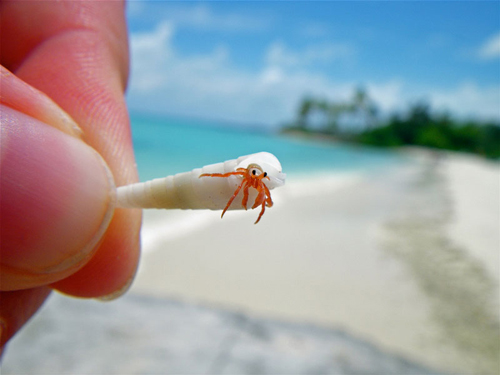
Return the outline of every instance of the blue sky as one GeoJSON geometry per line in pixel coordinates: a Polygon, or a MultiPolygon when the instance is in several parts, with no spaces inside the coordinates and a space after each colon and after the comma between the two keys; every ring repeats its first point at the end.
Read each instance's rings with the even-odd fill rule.
{"type": "Polygon", "coordinates": [[[129,107],[133,110],[228,121],[236,123],[276,126],[293,118],[300,99],[307,94],[339,101],[348,99],[357,87],[363,86],[384,113],[406,109],[410,103],[425,99],[435,110],[447,110],[457,116],[500,120],[500,2],[473,1],[469,2],[388,2],[377,1],[339,2],[195,2],[131,1],[127,11],[130,33],[132,68],[128,96],[129,107]]]}

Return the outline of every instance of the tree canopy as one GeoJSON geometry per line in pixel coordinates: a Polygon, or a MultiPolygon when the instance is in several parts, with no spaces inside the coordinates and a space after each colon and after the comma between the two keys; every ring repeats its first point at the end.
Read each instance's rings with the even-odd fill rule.
{"type": "Polygon", "coordinates": [[[296,120],[282,129],[286,131],[296,131],[312,133],[328,134],[340,140],[381,147],[393,147],[411,145],[440,149],[476,153],[491,158],[500,158],[500,124],[493,122],[482,122],[470,120],[462,121],[455,119],[449,114],[437,114],[433,112],[428,104],[424,102],[415,103],[404,113],[394,113],[382,121],[379,117],[379,112],[374,102],[363,88],[358,88],[350,100],[343,102],[338,102],[310,97],[306,97],[299,103],[296,120]]]}

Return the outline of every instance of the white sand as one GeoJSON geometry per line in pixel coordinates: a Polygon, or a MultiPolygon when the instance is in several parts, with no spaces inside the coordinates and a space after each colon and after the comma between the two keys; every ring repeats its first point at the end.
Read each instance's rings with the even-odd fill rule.
{"type": "MultiPolygon", "coordinates": [[[[425,262],[418,268],[401,253],[388,251],[387,239],[412,244],[419,242],[399,231],[393,231],[388,224],[398,218],[410,218],[415,211],[441,217],[450,207],[454,212],[453,225],[446,227],[467,253],[487,266],[490,274],[498,273],[498,268],[490,265],[499,255],[498,240],[498,165],[485,167],[486,162],[449,156],[439,165],[439,178],[444,184],[426,186],[418,183],[434,165],[424,157],[419,163],[372,174],[311,177],[305,180],[289,178],[287,185],[273,194],[275,206],[267,210],[259,225],[252,225],[259,212],[228,212],[222,221],[217,212],[174,212],[151,211],[145,213],[144,234],[145,253],[131,292],[159,296],[176,297],[243,310],[260,315],[295,321],[306,321],[345,329],[382,347],[441,370],[456,371],[479,368],[476,359],[465,358],[452,343],[444,343],[442,336],[442,322],[435,319],[437,309],[422,280],[435,280],[432,274],[421,278],[417,270],[427,270],[425,262]],[[470,204],[471,197],[479,193],[484,204],[470,204]],[[448,183],[452,184],[452,190],[445,190],[448,183]]],[[[440,231],[438,241],[445,235],[440,231]]]]}
{"type": "Polygon", "coordinates": [[[455,214],[450,227],[450,236],[458,243],[465,247],[487,267],[491,276],[495,278],[498,285],[500,274],[500,168],[498,163],[488,162],[481,158],[464,155],[455,155],[446,162],[446,172],[450,188],[455,204],[455,214]]]}

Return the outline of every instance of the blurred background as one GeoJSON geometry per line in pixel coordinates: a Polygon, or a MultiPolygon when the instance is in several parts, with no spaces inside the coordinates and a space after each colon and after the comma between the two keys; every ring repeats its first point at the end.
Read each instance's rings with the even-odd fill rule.
{"type": "Polygon", "coordinates": [[[496,2],[131,2],[126,7],[130,34],[131,74],[127,97],[140,181],[185,171],[260,151],[274,152],[287,175],[286,186],[271,192],[275,203],[255,226],[256,212],[228,212],[221,221],[219,212],[145,210],[142,234],[143,255],[136,279],[127,295],[112,303],[82,301],[54,294],[41,311],[12,342],[3,361],[2,373],[61,374],[91,373],[264,374],[498,374],[500,370],[499,270],[500,264],[500,3],[496,2]]]}

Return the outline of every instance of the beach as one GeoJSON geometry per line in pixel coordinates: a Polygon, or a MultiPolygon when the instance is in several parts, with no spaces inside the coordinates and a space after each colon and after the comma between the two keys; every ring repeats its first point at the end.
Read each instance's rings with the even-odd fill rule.
{"type": "Polygon", "coordinates": [[[498,290],[499,240],[499,165],[474,156],[427,152],[413,149],[405,152],[412,162],[370,171],[289,176],[286,186],[273,192],[275,206],[268,209],[258,225],[253,225],[258,212],[230,212],[221,220],[218,212],[176,211],[168,212],[151,210],[145,212],[143,235],[143,254],[137,277],[129,293],[179,299],[291,322],[304,322],[343,329],[380,347],[441,371],[487,373],[498,369],[497,350],[499,346],[498,290]]]}
{"type": "Polygon", "coordinates": [[[229,211],[221,221],[218,211],[179,211],[145,210],[142,234],[143,253],[135,281],[126,295],[109,303],[70,298],[54,293],[41,310],[11,342],[2,361],[2,374],[149,373],[208,374],[361,374],[495,374],[499,372],[500,325],[499,316],[499,164],[474,156],[406,148],[400,155],[405,162],[382,164],[372,169],[289,174],[286,186],[271,192],[276,205],[267,209],[260,223],[254,224],[258,211],[229,211]]]}

